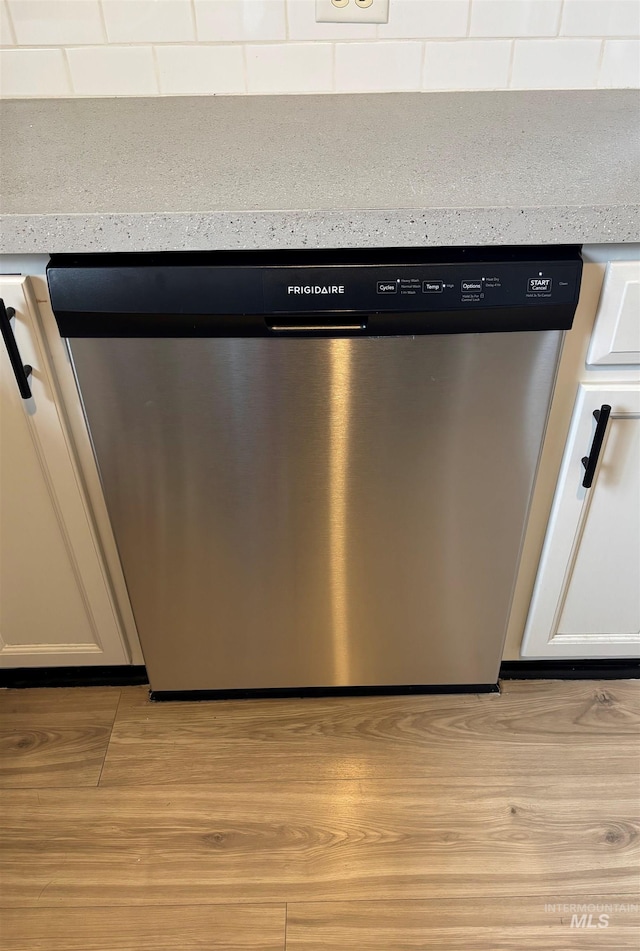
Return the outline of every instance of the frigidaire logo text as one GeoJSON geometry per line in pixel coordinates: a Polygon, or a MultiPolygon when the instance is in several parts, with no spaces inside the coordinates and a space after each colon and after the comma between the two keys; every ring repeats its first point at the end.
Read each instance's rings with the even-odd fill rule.
{"type": "Polygon", "coordinates": [[[345,294],[345,285],[291,285],[287,287],[287,294],[321,295],[336,294],[345,294]]]}

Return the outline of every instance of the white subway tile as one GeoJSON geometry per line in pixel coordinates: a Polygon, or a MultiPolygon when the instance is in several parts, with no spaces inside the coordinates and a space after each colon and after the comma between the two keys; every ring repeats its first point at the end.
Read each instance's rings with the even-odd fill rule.
{"type": "Polygon", "coordinates": [[[287,0],[288,35],[289,39],[300,40],[374,39],[376,35],[376,24],[342,23],[317,23],[315,19],[315,0],[287,0]]]}
{"type": "Polygon", "coordinates": [[[6,0],[0,0],[0,46],[7,47],[15,45],[15,38],[12,26],[10,20],[6,0]]]}
{"type": "Polygon", "coordinates": [[[604,53],[601,64],[598,86],[609,88],[640,88],[640,40],[607,40],[604,49],[604,53]]]}
{"type": "Polygon", "coordinates": [[[636,0],[565,0],[560,33],[564,35],[604,37],[609,36],[637,36],[640,32],[640,3],[636,0]]]}
{"type": "Polygon", "coordinates": [[[95,0],[10,0],[9,6],[15,30],[17,43],[21,45],[40,46],[74,44],[102,44],[105,38],[101,20],[99,3],[95,0]]]}
{"type": "Polygon", "coordinates": [[[286,39],[285,0],[195,0],[196,25],[198,39],[205,41],[263,41],[286,39]]]}
{"type": "Polygon", "coordinates": [[[108,39],[112,43],[143,43],[180,42],[196,39],[190,0],[103,0],[103,7],[108,39]]]}
{"type": "Polygon", "coordinates": [[[423,88],[430,90],[466,90],[507,88],[508,82],[512,42],[505,40],[453,41],[427,42],[425,46],[425,59],[423,77],[423,88]]]}
{"type": "Polygon", "coordinates": [[[76,94],[84,96],[140,96],[156,94],[158,92],[151,47],[125,47],[105,46],[101,48],[79,48],[66,50],[70,67],[73,87],[76,94]]]}
{"type": "Polygon", "coordinates": [[[308,93],[330,91],[332,86],[332,49],[330,43],[302,44],[289,43],[289,44],[246,46],[247,83],[248,93],[278,93],[285,92],[308,93]]]}
{"type": "Polygon", "coordinates": [[[0,96],[4,98],[49,97],[64,97],[70,94],[70,89],[62,51],[57,49],[14,49],[3,50],[0,56],[0,96]]]}
{"type": "Polygon", "coordinates": [[[161,94],[176,95],[194,95],[239,94],[245,92],[244,64],[241,46],[232,45],[218,46],[199,45],[201,46],[161,46],[156,49],[161,94]]]}
{"type": "Polygon", "coordinates": [[[596,84],[601,44],[600,40],[555,40],[516,40],[515,44],[511,84],[512,88],[558,88],[593,88],[596,84]]]}
{"type": "Polygon", "coordinates": [[[337,43],[335,49],[335,89],[340,92],[389,91],[414,90],[420,87],[420,72],[422,53],[422,44],[417,42],[378,42],[372,43],[337,43]]]}
{"type": "Polygon", "coordinates": [[[553,36],[558,32],[562,4],[560,0],[472,0],[471,14],[470,35],[488,37],[553,36]]]}
{"type": "Polygon", "coordinates": [[[382,39],[399,38],[417,38],[460,37],[466,35],[468,22],[469,0],[390,0],[389,22],[378,26],[378,37],[382,39]]]}

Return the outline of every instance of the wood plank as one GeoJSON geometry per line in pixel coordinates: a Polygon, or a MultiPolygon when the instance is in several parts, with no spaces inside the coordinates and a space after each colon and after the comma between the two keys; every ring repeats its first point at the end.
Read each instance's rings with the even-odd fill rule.
{"type": "Polygon", "coordinates": [[[287,951],[435,951],[562,951],[587,951],[591,949],[618,951],[636,951],[640,944],[638,896],[627,896],[614,903],[595,898],[588,905],[603,911],[584,912],[572,896],[531,898],[442,900],[436,901],[354,902],[290,904],[287,910],[287,951]]]}
{"type": "Polygon", "coordinates": [[[0,805],[4,820],[0,840],[0,894],[6,906],[53,904],[66,905],[367,900],[476,896],[551,895],[615,896],[636,892],[639,884],[638,782],[636,776],[593,775],[588,783],[576,783],[574,778],[493,777],[487,762],[485,777],[444,781],[407,779],[324,782],[267,782],[151,787],[99,787],[88,789],[3,790],[0,805]]]}
{"type": "Polygon", "coordinates": [[[285,930],[285,905],[258,905],[158,906],[118,909],[99,907],[76,909],[50,907],[26,910],[22,909],[3,910],[0,931],[0,951],[197,951],[283,951],[285,930]]]}
{"type": "Polygon", "coordinates": [[[113,722],[120,696],[119,688],[46,689],[0,690],[0,787],[92,786],[97,784],[103,764],[113,722]]]}
{"type": "Polygon", "coordinates": [[[637,681],[600,682],[516,681],[505,683],[502,695],[451,695],[331,698],[195,703],[151,703],[144,688],[124,688],[100,783],[108,785],[214,782],[230,778],[248,780],[360,779],[370,777],[446,778],[455,776],[510,775],[525,772],[535,775],[588,777],[594,769],[616,775],[639,772],[640,686],[637,681]]]}

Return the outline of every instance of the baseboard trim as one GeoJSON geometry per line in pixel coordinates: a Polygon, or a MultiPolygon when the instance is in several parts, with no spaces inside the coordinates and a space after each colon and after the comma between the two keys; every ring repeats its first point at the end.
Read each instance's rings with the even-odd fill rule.
{"type": "MultiPolygon", "coordinates": [[[[178,691],[150,691],[151,699],[158,701],[277,698],[296,697],[402,695],[431,694],[469,694],[499,692],[498,683],[483,684],[393,685],[336,687],[274,688],[178,691]]],[[[143,665],[100,666],[29,668],[0,668],[0,688],[115,686],[149,685],[146,669],[143,665]]],[[[597,680],[640,679],[640,658],[617,658],[613,659],[505,660],[500,667],[499,680],[525,680],[548,679],[569,680],[592,679],[597,680]]]]}
{"type": "Polygon", "coordinates": [[[569,680],[640,679],[640,658],[615,658],[613,659],[569,659],[504,661],[500,666],[499,680],[525,680],[548,679],[569,680]]]}
{"type": "Polygon", "coordinates": [[[145,665],[112,665],[110,666],[90,666],[0,669],[0,687],[18,689],[36,687],[49,687],[131,686],[149,684],[145,665]]]}
{"type": "Polygon", "coordinates": [[[483,684],[410,685],[394,685],[331,687],[273,688],[230,689],[216,690],[150,691],[150,699],[157,702],[174,701],[195,701],[218,700],[255,699],[334,697],[407,695],[500,693],[498,683],[483,684]]]}

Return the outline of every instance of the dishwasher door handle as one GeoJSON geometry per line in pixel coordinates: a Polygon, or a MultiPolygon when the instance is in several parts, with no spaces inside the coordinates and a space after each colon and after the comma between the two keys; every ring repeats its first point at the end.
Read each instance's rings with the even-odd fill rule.
{"type": "Polygon", "coordinates": [[[319,325],[271,325],[269,329],[274,332],[293,332],[297,333],[306,332],[325,332],[348,331],[354,331],[366,329],[366,324],[330,325],[319,325]]]}
{"type": "Polygon", "coordinates": [[[11,318],[15,316],[14,308],[5,308],[4,300],[0,299],[0,327],[9,358],[21,397],[26,400],[31,398],[32,395],[28,377],[32,374],[32,367],[27,364],[23,364],[11,324],[11,318]]]}
{"type": "Polygon", "coordinates": [[[593,479],[604,439],[609,418],[611,411],[611,405],[603,404],[600,408],[592,413],[597,422],[596,428],[589,455],[582,458],[582,464],[585,470],[582,486],[589,489],[592,485],[593,479]]]}
{"type": "Polygon", "coordinates": [[[270,332],[287,333],[315,333],[350,332],[366,330],[368,318],[349,315],[335,318],[327,314],[295,314],[289,315],[280,314],[264,320],[270,332]]]}

